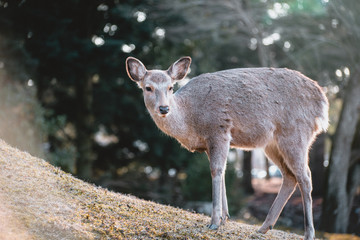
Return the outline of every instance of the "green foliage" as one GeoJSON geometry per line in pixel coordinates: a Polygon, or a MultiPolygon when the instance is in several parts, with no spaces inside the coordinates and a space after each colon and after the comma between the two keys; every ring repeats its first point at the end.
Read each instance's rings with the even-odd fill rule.
{"type": "Polygon", "coordinates": [[[66,147],[61,148],[57,148],[53,151],[49,153],[48,153],[46,157],[51,164],[55,166],[61,167],[64,171],[69,172],[74,172],[74,168],[75,168],[74,164],[74,160],[76,156],[76,150],[74,146],[71,145],[66,147]]]}
{"type": "Polygon", "coordinates": [[[230,215],[238,214],[240,210],[243,206],[244,204],[244,197],[245,195],[243,189],[241,185],[241,180],[237,175],[234,165],[235,162],[231,162],[233,163],[228,163],[227,166],[225,178],[227,195],[228,199],[228,203],[229,211],[230,215]]]}
{"type": "MultiPolygon", "coordinates": [[[[67,126],[66,116],[62,115],[58,115],[47,119],[45,122],[45,131],[48,135],[48,138],[52,145],[46,146],[47,150],[46,154],[46,158],[52,165],[60,167],[67,172],[74,172],[75,167],[74,163],[76,158],[76,149],[73,143],[69,140],[67,136],[73,131],[70,126],[67,126]]],[[[50,110],[45,111],[45,115],[53,115],[50,110]]]]}
{"type": "MultiPolygon", "coordinates": [[[[18,72],[24,73],[20,80],[25,82],[31,78],[34,82],[37,91],[36,95],[45,110],[46,127],[49,155],[49,161],[71,172],[76,173],[75,161],[79,161],[83,158],[94,156],[94,164],[91,159],[85,159],[85,163],[105,172],[125,166],[132,162],[146,162],[153,166],[158,166],[165,172],[172,167],[178,170],[184,169],[193,156],[179,146],[177,142],[166,137],[156,128],[145,108],[141,92],[133,82],[128,79],[124,66],[126,56],[133,55],[140,58],[150,67],[168,68],[170,60],[164,49],[174,49],[173,44],[158,37],[154,33],[156,27],[153,19],[148,14],[152,1],[100,1],[92,2],[77,0],[55,1],[36,0],[32,1],[9,1],[6,8],[0,8],[0,34],[7,39],[5,48],[10,50],[0,59],[10,66],[23,62],[28,64],[19,71],[13,68],[12,75],[18,72]],[[94,135],[101,130],[107,136],[115,140],[105,144],[97,141],[94,135]],[[146,149],[140,149],[135,143],[139,141],[145,144],[146,149]],[[25,57],[10,59],[6,55],[19,55],[25,57]],[[139,14],[146,18],[138,19],[139,14]],[[82,153],[84,148],[87,153],[82,153]]],[[[189,51],[185,47],[171,53],[175,56],[189,51]]]]}
{"type": "Polygon", "coordinates": [[[326,14],[326,10],[325,5],[326,7],[326,1],[322,0],[300,0],[302,1],[296,0],[282,0],[280,1],[269,1],[270,3],[274,2],[274,6],[277,3],[283,4],[287,4],[289,6],[288,9],[290,13],[300,14],[305,15],[303,14],[315,16],[318,15],[322,15],[326,14]]]}
{"type": "Polygon", "coordinates": [[[206,155],[202,155],[198,154],[198,159],[191,162],[186,170],[187,177],[182,186],[183,192],[184,192],[184,196],[186,200],[195,201],[211,201],[211,194],[212,188],[211,175],[210,171],[209,162],[207,159],[206,155]]]}

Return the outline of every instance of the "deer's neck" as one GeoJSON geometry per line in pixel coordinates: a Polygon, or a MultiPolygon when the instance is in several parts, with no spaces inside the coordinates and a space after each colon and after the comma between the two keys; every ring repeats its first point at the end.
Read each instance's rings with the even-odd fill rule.
{"type": "Polygon", "coordinates": [[[151,113],[151,115],[156,124],[163,132],[179,141],[181,145],[190,151],[204,151],[206,146],[203,139],[197,132],[197,130],[192,127],[191,120],[188,107],[186,107],[187,105],[180,97],[178,98],[174,97],[170,102],[170,110],[169,114],[165,117],[160,116],[155,113],[151,113]]]}
{"type": "Polygon", "coordinates": [[[187,127],[185,121],[184,110],[178,99],[174,97],[170,101],[169,108],[170,106],[170,112],[164,117],[160,116],[157,114],[152,112],[151,115],[156,124],[162,131],[168,135],[177,139],[182,138],[183,135],[186,135],[187,129],[187,127]]]}

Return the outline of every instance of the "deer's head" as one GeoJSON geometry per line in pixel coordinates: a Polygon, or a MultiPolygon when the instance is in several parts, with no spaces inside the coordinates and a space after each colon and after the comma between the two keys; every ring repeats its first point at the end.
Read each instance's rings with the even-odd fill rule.
{"type": "Polygon", "coordinates": [[[191,57],[183,57],[178,60],[170,66],[168,70],[147,70],[143,63],[137,59],[129,56],[126,60],[126,67],[127,73],[131,80],[132,80],[138,84],[140,88],[142,88],[144,95],[144,101],[147,108],[151,113],[164,117],[171,112],[171,101],[173,93],[173,86],[176,81],[181,80],[187,75],[188,70],[191,63],[191,57]]]}

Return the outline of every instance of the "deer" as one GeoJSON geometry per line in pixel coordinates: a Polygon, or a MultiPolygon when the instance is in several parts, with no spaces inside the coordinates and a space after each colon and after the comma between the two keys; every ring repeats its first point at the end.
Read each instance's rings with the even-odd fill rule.
{"type": "Polygon", "coordinates": [[[245,150],[251,150],[255,148],[262,148],[269,159],[278,166],[282,174],[282,184],[264,222],[257,232],[264,234],[274,226],[285,205],[298,185],[301,192],[304,215],[305,239],[314,239],[315,235],[312,210],[312,185],[311,174],[308,164],[308,155],[309,149],[318,134],[327,130],[328,126],[328,114],[329,104],[324,92],[317,83],[299,72],[285,68],[238,68],[209,73],[205,73],[191,79],[184,85],[174,92],[174,84],[184,79],[187,75],[192,61],[190,57],[183,57],[176,61],[166,70],[148,70],[141,61],[133,57],[127,57],[126,62],[126,70],[130,79],[136,83],[143,91],[144,102],[147,109],[158,128],[166,134],[176,139],[183,147],[192,152],[197,151],[206,153],[209,159],[212,181],[212,206],[211,223],[207,225],[209,229],[216,230],[230,217],[228,207],[225,184],[225,172],[229,148],[239,148],[245,150]]]}

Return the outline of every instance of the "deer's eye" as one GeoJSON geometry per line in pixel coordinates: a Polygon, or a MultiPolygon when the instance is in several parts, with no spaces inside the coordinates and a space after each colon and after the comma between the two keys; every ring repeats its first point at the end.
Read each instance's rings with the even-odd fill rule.
{"type": "Polygon", "coordinates": [[[172,85],[170,88],[169,86],[169,91],[172,91],[173,89],[172,85]]]}
{"type": "Polygon", "coordinates": [[[149,92],[152,92],[152,88],[150,87],[145,87],[145,90],[149,92]]]}

